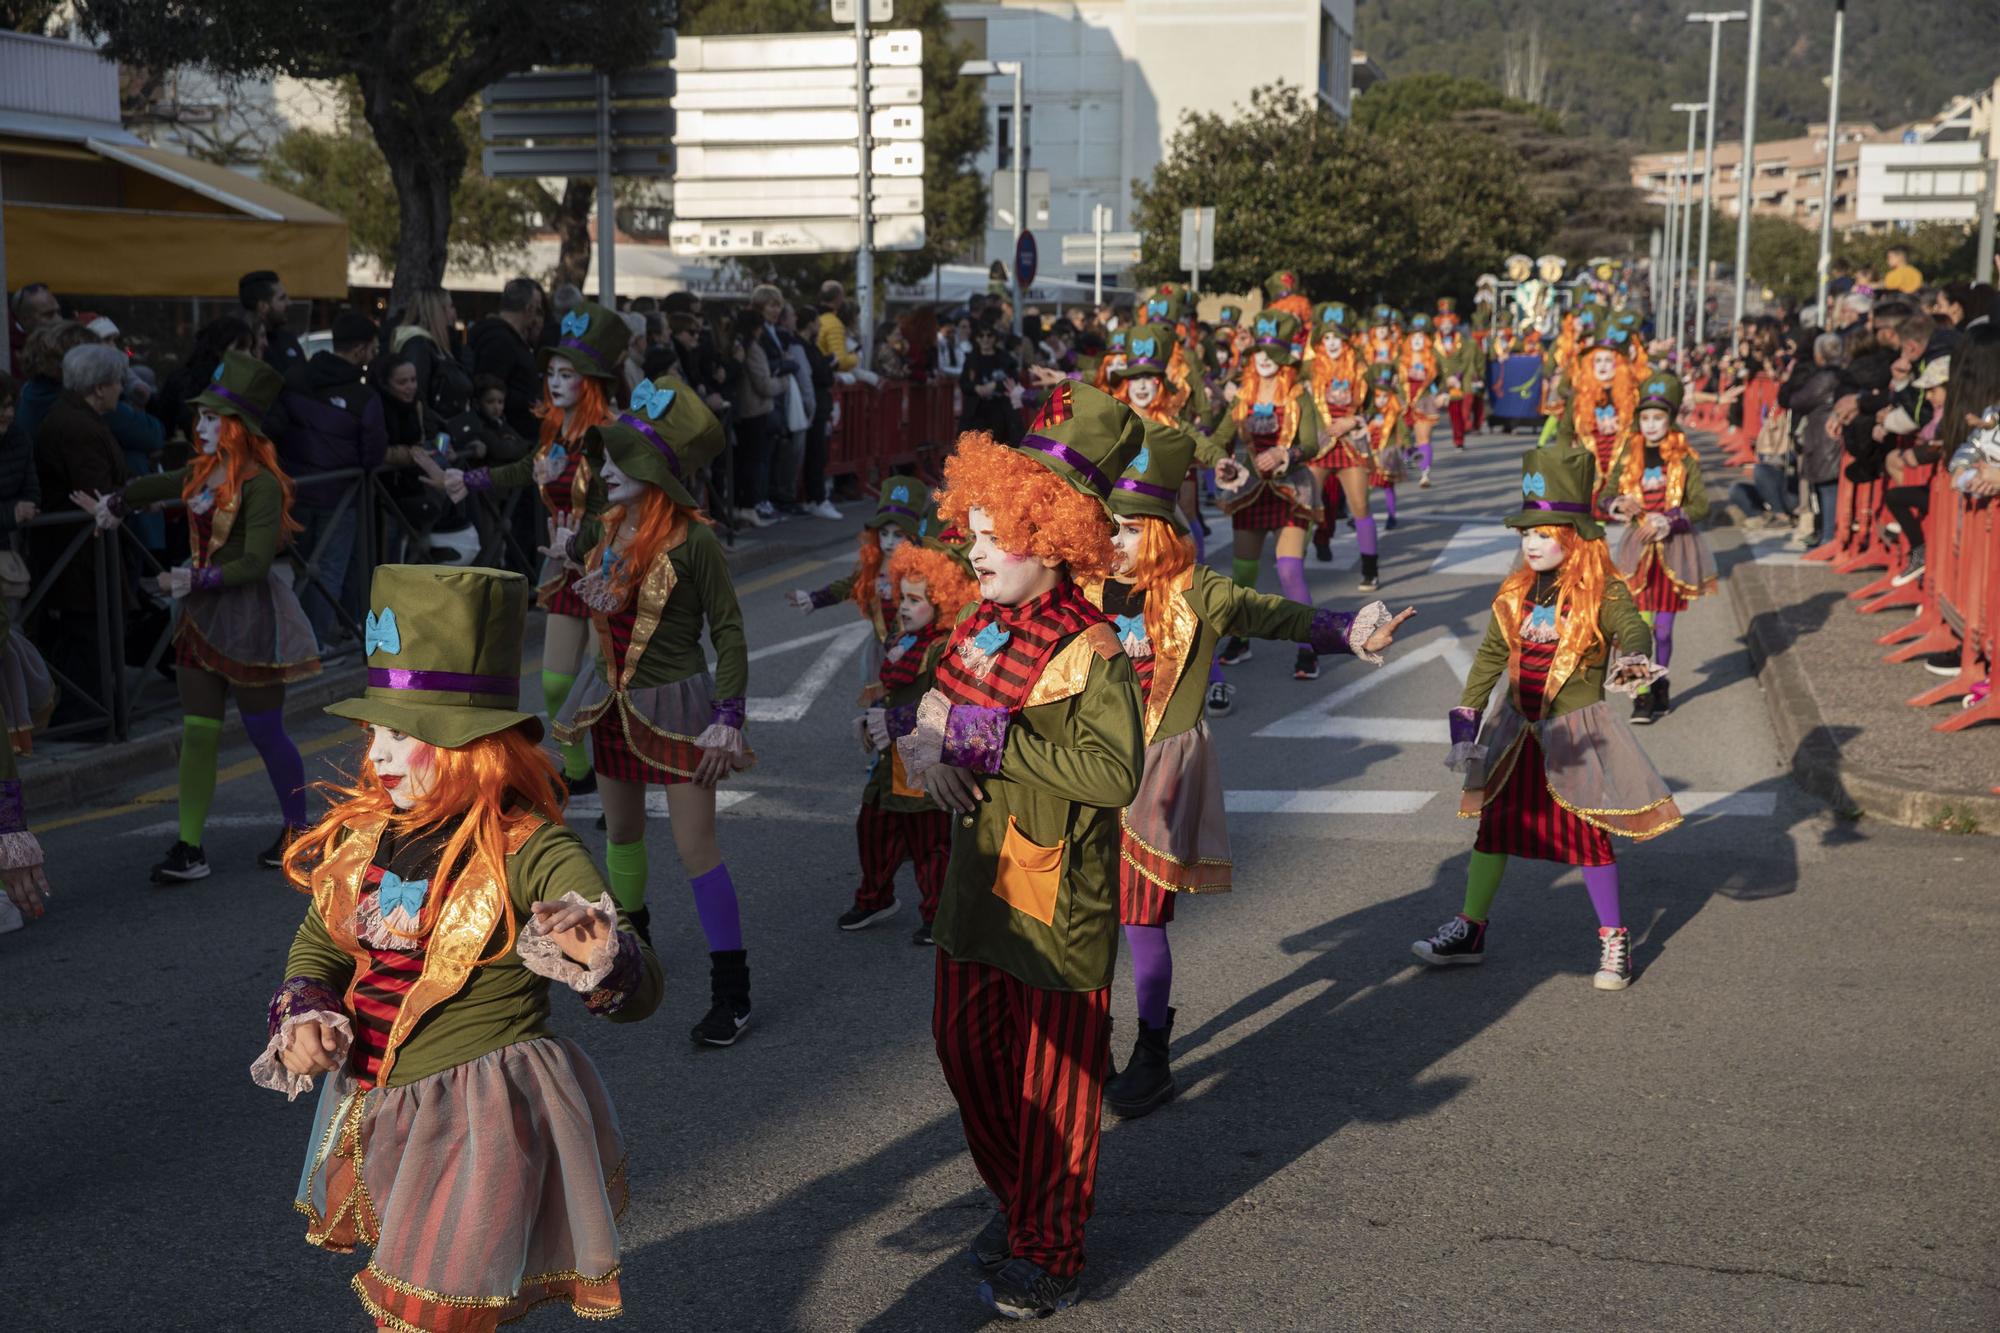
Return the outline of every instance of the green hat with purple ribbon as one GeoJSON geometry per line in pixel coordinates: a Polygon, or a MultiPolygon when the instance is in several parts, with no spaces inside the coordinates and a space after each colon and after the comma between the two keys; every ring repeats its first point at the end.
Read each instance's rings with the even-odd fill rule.
{"type": "Polygon", "coordinates": [[[1108,507],[1118,479],[1143,446],[1144,420],[1127,405],[1109,394],[1078,381],[1067,380],[1053,387],[1017,448],[1053,472],[1077,490],[1108,507]]]}
{"type": "Polygon", "coordinates": [[[1172,523],[1178,532],[1187,532],[1188,525],[1177,504],[1180,491],[1192,465],[1197,441],[1183,426],[1145,419],[1141,448],[1115,482],[1109,501],[1113,515],[1125,517],[1155,517],[1172,523]]]}
{"type": "Polygon", "coordinates": [[[932,498],[929,486],[919,478],[906,474],[895,474],[883,479],[879,486],[877,507],[863,526],[874,530],[893,525],[909,537],[921,537],[924,517],[931,509],[932,498]]]}
{"type": "Polygon", "coordinates": [[[613,421],[591,428],[584,437],[587,450],[602,450],[626,475],[659,487],[678,504],[697,509],[701,503],[694,495],[702,472],[726,445],[723,427],[703,400],[680,379],[671,375],[640,383],[631,394],[630,406],[617,414],[613,421]]]}
{"type": "Polygon", "coordinates": [[[557,341],[554,346],[538,349],[538,362],[545,374],[552,357],[563,357],[583,376],[616,381],[621,377],[620,366],[630,340],[630,329],[617,313],[595,303],[585,302],[562,314],[559,321],[557,341]]]}
{"type": "Polygon", "coordinates": [[[259,358],[233,350],[225,352],[214,372],[210,384],[193,400],[196,407],[205,407],[221,415],[235,417],[257,435],[268,438],[264,418],[283,391],[284,381],[280,374],[259,358]]]}
{"type": "Polygon", "coordinates": [[[1131,330],[1127,340],[1124,359],[1109,372],[1109,378],[1118,381],[1147,376],[1164,378],[1176,343],[1176,334],[1171,325],[1143,324],[1131,330]]]}
{"type": "Polygon", "coordinates": [[[1596,463],[1592,450],[1565,446],[1528,449],[1522,456],[1522,509],[1503,520],[1508,527],[1522,529],[1559,524],[1574,526],[1579,536],[1589,541],[1601,537],[1603,531],[1593,516],[1592,501],[1596,463]]]}

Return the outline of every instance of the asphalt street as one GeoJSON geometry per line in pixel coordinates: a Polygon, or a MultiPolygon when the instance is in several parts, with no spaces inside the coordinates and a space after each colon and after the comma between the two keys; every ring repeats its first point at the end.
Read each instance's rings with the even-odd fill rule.
{"type": "MultiPolygon", "coordinates": [[[[1403,486],[1400,527],[1384,536],[1385,599],[1419,610],[1384,669],[1330,657],[1318,682],[1292,681],[1290,646],[1266,644],[1233,671],[1238,708],[1217,723],[1237,868],[1234,894],[1183,901],[1175,927],[1178,1100],[1144,1121],[1107,1122],[1083,1305],[1059,1318],[1065,1329],[1992,1329],[2000,1326],[2000,1073],[1987,960],[2000,938],[1992,843],[1841,820],[1790,785],[1725,596],[1680,618],[1673,715],[1640,736],[1693,815],[1678,831],[1620,853],[1639,976],[1625,993],[1594,991],[1595,923],[1576,871],[1517,861],[1500,891],[1484,967],[1425,973],[1408,947],[1458,907],[1473,834],[1444,766],[1444,721],[1515,546],[1498,521],[1515,504],[1521,436],[1441,452],[1431,489],[1403,486]]],[[[850,732],[860,639],[844,607],[800,617],[782,593],[844,572],[852,528],[828,523],[822,554],[744,579],[758,766],[735,786],[720,832],[743,902],[757,1011],[737,1048],[696,1051],[686,1031],[706,1006],[706,957],[663,818],[652,831],[654,929],[669,988],[653,1020],[614,1028],[557,996],[557,1028],[587,1046],[615,1096],[631,1155],[623,1327],[651,1330],[960,1330],[984,1322],[963,1248],[988,1213],[930,1044],[932,954],[909,943],[915,907],[868,933],[833,928],[854,886],[853,812],[865,773],[850,732]]],[[[57,893],[48,918],[0,939],[0,1326],[11,1331],[358,1329],[368,1324],[345,1285],[361,1261],[307,1248],[290,1203],[312,1114],[247,1079],[303,900],[253,861],[275,832],[275,804],[252,752],[226,750],[203,884],[154,889],[145,871],[175,838],[172,770],[141,772],[88,807],[35,811],[57,893]]],[[[1333,565],[1307,564],[1320,603],[1356,607],[1353,536],[1342,533],[1333,565]]],[[[357,757],[352,726],[329,719],[300,730],[316,773],[357,757]]],[[[1136,1026],[1123,964],[1112,1000],[1121,1062],[1136,1026]]],[[[1712,533],[1726,569],[1747,554],[1727,527],[1712,533]]]]}

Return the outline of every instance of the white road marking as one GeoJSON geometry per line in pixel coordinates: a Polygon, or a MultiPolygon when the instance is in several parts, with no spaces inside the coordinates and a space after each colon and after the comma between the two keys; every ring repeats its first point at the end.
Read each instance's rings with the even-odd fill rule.
{"type": "Polygon", "coordinates": [[[1225,792],[1225,810],[1230,813],[1257,814],[1306,814],[1401,815],[1416,813],[1435,796],[1437,792],[1368,789],[1282,791],[1230,790],[1225,792]]]}
{"type": "Polygon", "coordinates": [[[827,643],[819,656],[783,696],[752,696],[746,702],[747,720],[754,722],[795,722],[806,716],[819,696],[833,680],[841,665],[873,632],[866,622],[856,621],[827,630],[755,649],[748,654],[751,662],[821,642],[827,643]]]}
{"type": "Polygon", "coordinates": [[[1462,682],[1471,673],[1473,656],[1452,633],[1442,632],[1422,643],[1396,652],[1381,668],[1374,668],[1350,683],[1253,733],[1259,737],[1298,738],[1329,738],[1343,735],[1341,728],[1352,720],[1332,716],[1349,708],[1355,700],[1405,674],[1433,661],[1443,660],[1462,682]]]}
{"type": "Polygon", "coordinates": [[[1422,743],[1448,744],[1450,739],[1447,719],[1391,718],[1364,716],[1323,718],[1316,726],[1314,737],[1403,744],[1422,743]]]}
{"type": "Polygon", "coordinates": [[[1453,577],[1504,578],[1513,568],[1519,557],[1520,534],[1494,520],[1483,524],[1466,524],[1461,526],[1435,558],[1428,573],[1453,577]]]}

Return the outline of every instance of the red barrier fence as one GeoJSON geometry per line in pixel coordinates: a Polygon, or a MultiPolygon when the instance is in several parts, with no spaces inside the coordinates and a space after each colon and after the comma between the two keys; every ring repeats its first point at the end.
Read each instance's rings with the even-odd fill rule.
{"type": "Polygon", "coordinates": [[[829,435],[828,476],[852,475],[870,495],[881,477],[900,470],[914,470],[934,475],[937,468],[926,465],[926,457],[946,450],[956,436],[957,386],[955,381],[910,382],[887,380],[876,386],[860,384],[836,386],[834,393],[839,416],[829,435]]]}
{"type": "Polygon", "coordinates": [[[1778,381],[1760,374],[1748,382],[1741,397],[1741,425],[1727,430],[1722,437],[1721,444],[1731,465],[1742,466],[1755,463],[1755,441],[1766,418],[1777,410],[1778,381]]]}

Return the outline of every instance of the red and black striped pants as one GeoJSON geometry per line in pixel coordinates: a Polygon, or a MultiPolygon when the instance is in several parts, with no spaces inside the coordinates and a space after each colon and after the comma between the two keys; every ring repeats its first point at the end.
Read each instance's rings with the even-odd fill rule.
{"type": "Polygon", "coordinates": [[[861,881],[853,903],[858,909],[873,911],[888,907],[894,900],[894,882],[897,871],[906,859],[912,863],[920,898],[921,919],[927,924],[934,920],[949,859],[950,847],[950,812],[940,810],[901,812],[885,810],[863,801],[856,822],[861,881]]]}
{"type": "Polygon", "coordinates": [[[1084,1265],[1084,1229],[1093,1207],[1100,1134],[1101,1099],[1109,1033],[1109,991],[1066,992],[1038,989],[984,963],[959,963],[939,948],[932,1033],[946,1080],[958,1104],[967,1143],[976,1168],[1008,1216],[1010,1252],[1064,1278],[1079,1273],[1084,1265]]]}
{"type": "Polygon", "coordinates": [[[1472,430],[1477,399],[1468,393],[1466,396],[1450,400],[1448,404],[1448,413],[1454,446],[1463,448],[1468,430],[1472,430]]]}

